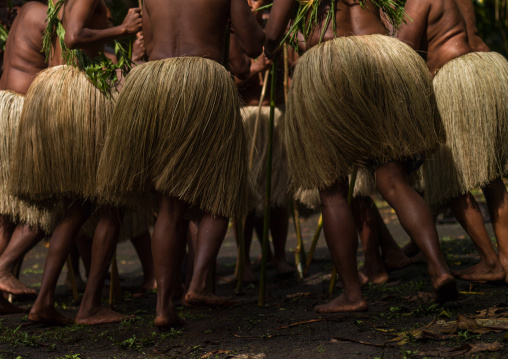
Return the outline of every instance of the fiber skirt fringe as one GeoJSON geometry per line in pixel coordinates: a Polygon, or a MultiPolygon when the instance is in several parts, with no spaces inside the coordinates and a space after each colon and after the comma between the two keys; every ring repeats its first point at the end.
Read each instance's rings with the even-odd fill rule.
{"type": "Polygon", "coordinates": [[[99,190],[106,201],[129,206],[144,206],[148,194],[154,191],[178,198],[205,212],[230,217],[246,214],[248,196],[246,143],[236,87],[228,72],[219,64],[211,60],[195,57],[184,57],[154,61],[138,66],[130,73],[120,94],[101,160],[99,171],[99,190]]]}
{"type": "Polygon", "coordinates": [[[52,217],[50,212],[41,210],[22,201],[11,195],[8,189],[8,185],[10,174],[11,159],[14,151],[17,131],[23,107],[24,97],[17,93],[10,91],[0,91],[0,214],[10,217],[14,223],[26,223],[33,227],[39,228],[48,234],[52,229],[52,217]]]}
{"type": "MultiPolygon", "coordinates": [[[[290,197],[289,193],[290,177],[283,135],[281,127],[284,115],[284,108],[275,108],[272,160],[272,179],[271,206],[286,206],[290,197]]],[[[267,147],[268,132],[269,126],[270,107],[263,106],[260,113],[252,166],[251,173],[257,195],[258,201],[256,208],[258,210],[262,210],[266,187],[266,173],[268,152],[267,147]]],[[[258,111],[258,106],[247,106],[242,108],[243,119],[247,140],[247,146],[248,152],[250,152],[253,139],[258,111]]]]}
{"type": "Polygon", "coordinates": [[[42,71],[36,78],[27,92],[18,131],[14,160],[12,164],[9,188],[14,195],[43,206],[52,206],[62,198],[73,198],[96,201],[97,197],[97,170],[106,129],[114,107],[114,95],[107,96],[89,82],[82,71],[72,66],[55,66],[42,71]]]}
{"type": "Polygon", "coordinates": [[[315,188],[322,189],[328,187],[351,172],[354,167],[364,167],[372,161],[380,164],[435,150],[444,139],[444,133],[437,109],[429,72],[426,64],[417,53],[397,39],[381,35],[338,37],[314,47],[303,55],[296,67],[288,99],[285,130],[289,166],[293,177],[292,184],[294,188],[310,189],[315,188]]]}
{"type": "MultiPolygon", "coordinates": [[[[357,176],[355,183],[353,197],[368,196],[376,194],[377,190],[374,178],[370,171],[364,168],[360,168],[358,171],[357,176]]],[[[306,206],[312,209],[319,209],[321,206],[319,191],[316,189],[310,190],[306,190],[298,189],[295,195],[295,199],[306,206]]]]}
{"type": "Polygon", "coordinates": [[[447,141],[436,154],[428,158],[424,166],[426,199],[432,207],[444,205],[451,200],[477,187],[482,187],[498,177],[505,175],[508,171],[508,62],[502,55],[492,52],[478,52],[464,55],[445,64],[435,75],[433,82],[438,105],[447,135],[447,141]]]}

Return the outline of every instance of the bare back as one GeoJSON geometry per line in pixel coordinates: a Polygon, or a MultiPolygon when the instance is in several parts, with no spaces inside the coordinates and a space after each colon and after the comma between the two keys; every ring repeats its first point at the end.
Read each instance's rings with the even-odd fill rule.
{"type": "MultiPolygon", "coordinates": [[[[336,4],[335,23],[336,21],[336,36],[335,36],[331,22],[328,25],[323,36],[322,42],[330,40],[336,37],[357,35],[387,34],[388,31],[381,21],[379,10],[370,0],[365,1],[365,5],[363,9],[358,0],[338,0],[336,4]]],[[[309,37],[306,48],[307,50],[319,43],[323,29],[326,24],[327,15],[330,10],[330,1],[322,1],[319,8],[320,20],[320,24],[314,28],[309,37]]]]}
{"type": "Polygon", "coordinates": [[[4,58],[4,70],[0,82],[0,89],[5,90],[11,90],[21,94],[25,94],[36,76],[40,71],[46,68],[45,57],[42,51],[42,38],[45,25],[47,6],[37,2],[29,2],[21,7],[16,18],[13,23],[7,40],[4,58]]]}
{"type": "Polygon", "coordinates": [[[143,22],[145,34],[145,25],[150,27],[147,32],[151,33],[150,55],[149,60],[155,60],[174,57],[193,56],[208,58],[224,64],[225,42],[229,23],[234,27],[241,49],[249,55],[257,56],[262,50],[262,45],[264,38],[262,30],[251,13],[246,0],[187,0],[183,2],[179,0],[145,0],[144,7],[146,11],[143,22]]]}
{"type": "Polygon", "coordinates": [[[471,29],[476,29],[474,17],[474,12],[462,12],[459,4],[471,0],[408,0],[405,9],[409,17],[413,20],[402,26],[397,36],[400,39],[416,49],[426,53],[427,63],[432,74],[449,61],[468,53],[475,51],[469,42],[466,20],[464,14],[468,14],[471,29]]]}

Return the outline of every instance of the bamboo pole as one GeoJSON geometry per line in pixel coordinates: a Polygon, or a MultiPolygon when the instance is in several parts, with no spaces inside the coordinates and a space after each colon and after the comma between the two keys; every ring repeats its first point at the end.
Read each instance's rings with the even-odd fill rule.
{"type": "Polygon", "coordinates": [[[66,260],[67,266],[68,274],[70,278],[72,288],[72,292],[75,303],[79,303],[79,296],[77,288],[76,279],[71,256],[69,255],[66,260]]]}
{"type": "Polygon", "coordinates": [[[270,70],[269,69],[265,71],[265,72],[262,89],[258,106],[258,110],[254,127],[254,131],[250,150],[249,159],[249,169],[252,169],[253,163],[253,159],[255,150],[255,146],[258,134],[258,130],[261,112],[266,92],[270,70]]]}
{"type": "MultiPolygon", "coordinates": [[[[236,221],[236,231],[238,247],[237,256],[237,263],[235,273],[237,280],[235,291],[236,294],[240,294],[242,289],[245,260],[245,232],[244,234],[245,226],[245,216],[239,220],[236,221]]],[[[262,89],[258,106],[258,110],[254,128],[254,132],[251,145],[249,157],[249,170],[252,170],[255,147],[257,137],[260,118],[262,107],[266,94],[266,90],[268,82],[268,76],[271,70],[266,70],[263,81],[262,89]]]]}
{"type": "Polygon", "coordinates": [[[277,69],[277,59],[275,59],[272,64],[271,77],[270,110],[270,115],[268,137],[267,175],[266,180],[266,193],[265,197],[264,220],[262,251],[261,271],[258,306],[265,306],[266,275],[268,250],[268,240],[270,220],[271,187],[272,157],[274,119],[277,69]]]}
{"type": "MultiPolygon", "coordinates": [[[[348,206],[351,208],[352,201],[354,190],[354,188],[357,176],[358,169],[356,167],[351,174],[351,178],[349,184],[347,202],[348,206]]],[[[332,274],[330,282],[329,291],[329,295],[333,294],[337,273],[335,266],[333,266],[332,270],[332,274]]]]}
{"type": "Polygon", "coordinates": [[[321,213],[318,223],[311,245],[309,252],[306,259],[306,264],[303,275],[306,276],[310,266],[316,246],[322,230],[323,224],[323,218],[321,213]]]}

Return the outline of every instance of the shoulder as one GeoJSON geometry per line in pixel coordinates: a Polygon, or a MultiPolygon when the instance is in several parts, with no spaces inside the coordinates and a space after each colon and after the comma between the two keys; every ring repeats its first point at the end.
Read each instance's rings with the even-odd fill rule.
{"type": "Polygon", "coordinates": [[[22,6],[20,14],[26,18],[26,21],[36,24],[44,23],[46,19],[47,15],[47,11],[48,7],[40,2],[32,1],[27,3],[22,6]]]}

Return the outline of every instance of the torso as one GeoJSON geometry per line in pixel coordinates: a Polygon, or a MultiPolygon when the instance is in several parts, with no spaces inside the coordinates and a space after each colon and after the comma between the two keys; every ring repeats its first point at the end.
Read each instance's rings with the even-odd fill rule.
{"type": "Polygon", "coordinates": [[[466,23],[459,8],[457,0],[432,0],[428,17],[427,31],[420,47],[427,55],[426,59],[431,73],[434,74],[440,68],[449,61],[473,51],[473,48],[469,45],[466,23]]]}
{"type": "MultiPolygon", "coordinates": [[[[105,29],[111,26],[110,22],[108,21],[107,8],[104,0],[99,0],[92,16],[86,25],[87,28],[94,29],[105,29]]],[[[93,59],[100,53],[104,53],[105,43],[95,43],[94,45],[83,49],[81,49],[87,56],[93,59]]],[[[66,28],[66,14],[70,13],[77,0],[67,0],[60,11],[59,18],[62,22],[64,28],[66,28]]],[[[55,38],[53,49],[54,47],[54,54],[50,60],[48,65],[53,66],[62,65],[61,52],[59,42],[55,38]]]]}
{"type": "Polygon", "coordinates": [[[197,56],[211,59],[223,64],[224,60],[225,39],[227,28],[224,24],[228,21],[230,10],[230,0],[185,0],[185,6],[181,6],[181,0],[145,0],[145,7],[150,20],[150,25],[152,36],[152,41],[149,61],[167,58],[187,56],[197,56]]]}
{"type": "Polygon", "coordinates": [[[24,5],[19,12],[11,28],[6,46],[4,58],[4,71],[0,80],[0,89],[5,90],[11,90],[24,95],[37,74],[46,67],[45,57],[42,51],[42,35],[45,28],[45,23],[47,6],[37,2],[31,2],[24,5]]]}
{"type": "MultiPolygon", "coordinates": [[[[323,36],[322,42],[330,40],[336,37],[357,35],[388,34],[388,31],[381,21],[378,8],[372,4],[370,0],[366,0],[364,9],[362,8],[358,0],[337,0],[336,5],[335,19],[336,27],[336,36],[335,36],[331,22],[328,25],[323,36]]],[[[320,17],[318,26],[315,26],[308,39],[306,48],[307,50],[320,43],[321,34],[326,23],[326,19],[330,8],[330,1],[322,1],[319,9],[320,17]]]]}

